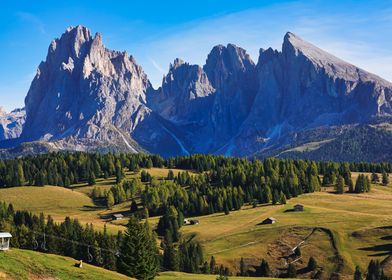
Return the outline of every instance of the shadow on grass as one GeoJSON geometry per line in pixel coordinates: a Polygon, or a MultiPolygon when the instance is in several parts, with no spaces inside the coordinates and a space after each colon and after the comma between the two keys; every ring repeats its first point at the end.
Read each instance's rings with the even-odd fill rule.
{"type": "Polygon", "coordinates": [[[105,206],[93,205],[95,206],[88,205],[84,205],[82,209],[80,210],[82,211],[89,212],[87,211],[92,211],[103,210],[107,208],[105,206]]]}

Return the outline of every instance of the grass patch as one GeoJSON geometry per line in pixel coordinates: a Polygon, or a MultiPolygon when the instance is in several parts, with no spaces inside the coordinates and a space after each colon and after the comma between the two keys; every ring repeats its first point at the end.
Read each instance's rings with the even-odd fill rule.
{"type": "Polygon", "coordinates": [[[87,264],[83,264],[83,268],[78,268],[73,265],[77,262],[74,259],[66,257],[50,254],[46,254],[27,250],[13,249],[6,252],[0,252],[0,279],[60,279],[64,280],[79,279],[100,279],[104,280],[127,279],[132,279],[124,275],[87,264]]]}

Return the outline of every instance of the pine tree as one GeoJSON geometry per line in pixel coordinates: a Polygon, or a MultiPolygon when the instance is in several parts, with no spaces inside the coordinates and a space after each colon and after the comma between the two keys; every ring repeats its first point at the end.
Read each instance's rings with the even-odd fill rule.
{"type": "Polygon", "coordinates": [[[230,213],[229,207],[228,204],[229,203],[225,203],[224,207],[224,211],[225,215],[229,215],[230,213]]]}
{"type": "Polygon", "coordinates": [[[96,184],[96,178],[94,173],[92,172],[89,173],[88,181],[88,185],[91,186],[96,184]]]}
{"type": "Polygon", "coordinates": [[[121,255],[119,261],[119,271],[129,276],[145,280],[154,279],[159,267],[158,250],[152,233],[148,231],[146,226],[139,223],[139,220],[134,217],[131,217],[128,223],[126,231],[120,251],[121,255]]]}
{"type": "Polygon", "coordinates": [[[256,272],[257,276],[264,277],[270,277],[271,275],[271,271],[268,262],[264,259],[262,259],[262,261],[260,265],[256,270],[256,272]]]}
{"type": "Polygon", "coordinates": [[[287,277],[290,278],[296,278],[297,274],[297,271],[295,265],[291,263],[292,264],[289,264],[287,271],[287,277]]]}
{"type": "Polygon", "coordinates": [[[163,260],[163,266],[167,269],[173,271],[179,271],[179,261],[177,252],[174,247],[172,240],[171,234],[168,230],[164,238],[163,245],[164,249],[163,260]]]}
{"type": "Polygon", "coordinates": [[[116,184],[119,184],[121,182],[125,175],[124,176],[124,172],[123,169],[119,160],[117,160],[116,163],[115,167],[116,179],[116,184]]]}
{"type": "Polygon", "coordinates": [[[211,256],[209,266],[210,272],[211,274],[215,274],[216,272],[216,262],[214,256],[211,256]]]}
{"type": "Polygon", "coordinates": [[[358,177],[356,181],[355,188],[355,192],[357,193],[361,193],[365,192],[365,176],[363,174],[359,174],[361,175],[358,175],[358,177]]]}
{"type": "Polygon", "coordinates": [[[351,177],[347,180],[345,180],[346,184],[347,186],[348,184],[349,192],[352,193],[354,192],[354,185],[352,180],[351,177]]]}
{"type": "Polygon", "coordinates": [[[375,184],[379,182],[379,177],[377,173],[373,172],[371,175],[371,181],[374,185],[375,184]]]}
{"type": "Polygon", "coordinates": [[[115,202],[113,194],[110,190],[107,195],[106,202],[108,210],[109,208],[110,210],[113,206],[115,202]]]}
{"type": "Polygon", "coordinates": [[[280,199],[279,200],[280,204],[284,205],[285,204],[287,203],[285,194],[281,191],[280,194],[280,199]]]}
{"type": "Polygon", "coordinates": [[[247,276],[247,272],[246,265],[243,258],[241,256],[240,263],[240,270],[239,275],[242,276],[247,276]]]}
{"type": "Polygon", "coordinates": [[[310,257],[308,263],[307,267],[309,271],[313,271],[317,268],[317,264],[316,260],[312,257],[310,257]]]}
{"type": "Polygon", "coordinates": [[[362,273],[359,266],[356,266],[354,276],[354,280],[363,280],[362,273]]]}
{"type": "Polygon", "coordinates": [[[274,205],[278,203],[280,199],[279,193],[277,189],[274,189],[272,197],[272,204],[274,204],[274,205]]]}
{"type": "Polygon", "coordinates": [[[25,181],[25,179],[23,167],[22,162],[18,161],[17,167],[17,171],[16,178],[17,178],[15,186],[20,186],[24,185],[25,181]]]}
{"type": "Polygon", "coordinates": [[[382,174],[382,183],[385,187],[386,186],[389,184],[389,175],[384,171],[382,174]]]}
{"type": "Polygon", "coordinates": [[[133,198],[130,209],[131,213],[133,213],[137,212],[138,208],[137,203],[133,198]]]}
{"type": "Polygon", "coordinates": [[[344,178],[342,176],[338,175],[337,179],[336,188],[336,193],[339,194],[343,194],[344,192],[344,178]]]}
{"type": "Polygon", "coordinates": [[[206,260],[203,264],[202,269],[201,267],[201,272],[204,274],[210,274],[210,271],[209,264],[206,260]]]}
{"type": "Polygon", "coordinates": [[[173,180],[174,178],[174,174],[172,170],[170,170],[168,171],[167,180],[173,180]]]}

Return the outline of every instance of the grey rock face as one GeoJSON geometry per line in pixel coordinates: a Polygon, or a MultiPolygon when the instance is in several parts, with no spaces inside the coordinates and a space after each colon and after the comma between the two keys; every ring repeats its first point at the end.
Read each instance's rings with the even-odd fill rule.
{"type": "Polygon", "coordinates": [[[25,120],[25,112],[24,108],[20,109],[16,109],[8,113],[1,107],[0,108],[0,141],[2,140],[13,139],[18,138],[22,132],[23,127],[25,120]]]}
{"type": "Polygon", "coordinates": [[[104,47],[101,37],[98,33],[92,38],[88,29],[81,26],[68,29],[60,38],[53,41],[50,45],[46,61],[41,63],[26,98],[26,122],[22,137],[24,141],[43,140],[70,142],[81,149],[92,144],[92,142],[109,142],[116,141],[129,151],[135,151],[130,134],[138,124],[138,112],[142,112],[146,101],[146,92],[152,89],[147,77],[141,67],[137,65],[133,57],[124,52],[111,51],[104,47]]]}
{"type": "Polygon", "coordinates": [[[235,155],[248,155],[274,144],[280,139],[287,137],[287,134],[309,128],[324,126],[364,123],[371,121],[375,117],[390,117],[392,112],[392,84],[379,77],[341,60],[303,40],[292,33],[287,33],[285,37],[281,52],[270,49],[261,51],[257,67],[257,79],[259,83],[256,97],[248,116],[241,129],[240,135],[235,138],[235,155]]]}
{"type": "Polygon", "coordinates": [[[158,91],[151,96],[149,103],[156,112],[164,118],[178,124],[186,124],[192,122],[199,122],[208,121],[209,117],[208,109],[211,105],[212,96],[215,90],[210,83],[206,74],[200,66],[196,65],[190,65],[177,58],[170,66],[169,72],[164,78],[162,84],[158,91]]]}
{"type": "Polygon", "coordinates": [[[213,48],[203,68],[196,65],[190,65],[178,59],[170,66],[169,74],[165,76],[162,86],[158,91],[149,101],[149,105],[162,117],[176,126],[178,132],[176,134],[191,153],[215,152],[238,132],[238,130],[248,113],[255,95],[255,65],[244,49],[231,44],[226,47],[219,45],[213,48]]]}

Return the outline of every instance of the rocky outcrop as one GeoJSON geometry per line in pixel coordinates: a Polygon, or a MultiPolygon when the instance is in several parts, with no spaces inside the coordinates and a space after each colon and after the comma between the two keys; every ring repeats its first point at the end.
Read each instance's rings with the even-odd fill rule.
{"type": "Polygon", "coordinates": [[[146,102],[146,94],[152,87],[141,67],[137,64],[133,57],[124,52],[110,51],[103,46],[101,35],[97,33],[93,38],[88,29],[81,26],[69,29],[58,39],[54,40],[50,45],[46,61],[41,63],[25,100],[26,108],[26,122],[22,137],[23,141],[47,140],[76,145],[79,149],[96,144],[115,142],[126,150],[136,151],[137,147],[132,144],[131,133],[137,125],[146,102]]]}
{"type": "Polygon", "coordinates": [[[233,140],[236,155],[248,155],[276,144],[282,139],[286,139],[286,144],[291,141],[290,137],[295,136],[295,132],[315,127],[364,123],[370,122],[378,117],[391,117],[392,93],[392,84],[355,66],[343,61],[305,41],[291,33],[286,33],[281,52],[270,49],[261,50],[257,68],[258,87],[256,96],[248,116],[241,129],[241,133],[233,140]]]}
{"type": "Polygon", "coordinates": [[[25,120],[25,112],[24,108],[22,109],[16,109],[8,113],[2,108],[0,106],[0,141],[3,140],[18,138],[22,132],[23,127],[25,120]]]}
{"type": "Polygon", "coordinates": [[[255,65],[245,50],[229,43],[227,47],[219,45],[212,49],[203,68],[197,65],[190,65],[177,58],[170,67],[169,73],[165,76],[162,86],[150,100],[149,105],[161,116],[174,124],[179,132],[178,136],[191,153],[211,153],[215,152],[238,132],[238,130],[248,113],[255,95],[255,65]]]}

